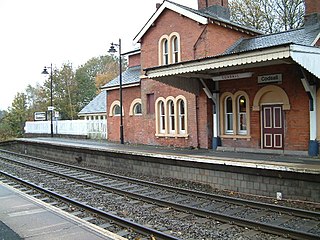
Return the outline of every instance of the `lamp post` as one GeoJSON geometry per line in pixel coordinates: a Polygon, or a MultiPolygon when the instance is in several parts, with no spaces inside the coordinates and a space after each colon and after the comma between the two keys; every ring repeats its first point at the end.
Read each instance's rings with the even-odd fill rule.
{"type": "Polygon", "coordinates": [[[122,96],[122,66],[121,49],[121,39],[119,39],[119,43],[117,44],[112,43],[108,52],[112,54],[116,53],[118,51],[114,48],[117,47],[118,47],[119,57],[119,86],[120,104],[120,143],[123,144],[124,144],[123,124],[123,116],[122,107],[123,103],[122,96]]]}
{"type": "Polygon", "coordinates": [[[43,71],[42,74],[49,74],[47,70],[48,68],[50,68],[50,107],[47,109],[51,111],[50,120],[50,125],[51,137],[53,137],[53,79],[52,66],[52,62],[50,66],[50,67],[47,67],[45,66],[43,71]]]}

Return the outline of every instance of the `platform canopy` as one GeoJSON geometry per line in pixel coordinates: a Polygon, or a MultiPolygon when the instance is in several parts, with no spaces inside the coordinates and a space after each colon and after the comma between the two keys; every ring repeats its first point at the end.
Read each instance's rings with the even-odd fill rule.
{"type": "Polygon", "coordinates": [[[161,79],[167,82],[176,78],[194,78],[213,79],[222,72],[234,71],[251,68],[273,65],[280,64],[298,64],[315,76],[320,80],[320,69],[319,65],[320,61],[320,49],[316,47],[305,46],[293,44],[284,45],[262,49],[232,54],[221,55],[212,57],[189,61],[163,66],[145,69],[145,78],[149,78],[161,81],[161,79]]]}

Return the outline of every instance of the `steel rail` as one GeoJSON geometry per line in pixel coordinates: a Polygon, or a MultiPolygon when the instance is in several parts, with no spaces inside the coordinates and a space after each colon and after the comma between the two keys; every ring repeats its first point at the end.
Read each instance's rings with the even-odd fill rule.
{"type": "Polygon", "coordinates": [[[83,209],[93,214],[100,216],[102,218],[110,220],[121,226],[125,228],[129,228],[133,229],[139,233],[145,235],[151,235],[157,239],[166,240],[181,240],[175,237],[156,230],[128,220],[119,217],[115,215],[90,206],[60,194],[45,188],[39,186],[27,181],[0,170],[0,174],[1,174],[12,179],[37,190],[49,195],[53,196],[53,197],[62,201],[66,202],[83,209]]]}
{"type": "Polygon", "coordinates": [[[216,200],[230,203],[238,205],[242,205],[255,208],[264,208],[272,210],[278,212],[280,212],[300,217],[305,217],[320,220],[320,212],[316,212],[302,209],[295,208],[283,206],[267,203],[233,197],[220,195],[212,193],[208,193],[195,190],[187,189],[182,188],[148,181],[114,174],[77,166],[69,164],[57,162],[54,161],[28,155],[12,152],[0,149],[0,152],[2,152],[18,156],[20,156],[40,161],[42,161],[75,169],[85,171],[92,173],[97,174],[104,177],[110,177],[123,180],[141,184],[148,186],[149,185],[166,189],[170,191],[174,191],[185,194],[190,194],[196,197],[200,197],[211,198],[212,200],[216,200]]]}
{"type": "MultiPolygon", "coordinates": [[[[111,191],[122,195],[129,196],[132,198],[146,201],[151,203],[155,203],[161,206],[168,206],[175,209],[186,212],[193,213],[199,216],[204,217],[210,217],[214,219],[218,220],[222,222],[230,222],[240,226],[247,227],[255,228],[261,231],[274,234],[282,235],[290,237],[294,239],[304,239],[308,240],[319,239],[319,235],[317,235],[292,229],[282,227],[270,224],[228,215],[227,214],[219,213],[184,205],[173,202],[167,201],[146,196],[130,192],[112,187],[93,182],[75,177],[66,175],[59,173],[53,172],[49,170],[34,166],[30,166],[26,163],[16,162],[18,163],[30,167],[44,171],[48,172],[51,174],[71,179],[79,182],[84,183],[111,191]]],[[[8,160],[15,162],[14,160],[10,159],[8,160]]],[[[60,164],[54,163],[58,165],[60,164]]]]}

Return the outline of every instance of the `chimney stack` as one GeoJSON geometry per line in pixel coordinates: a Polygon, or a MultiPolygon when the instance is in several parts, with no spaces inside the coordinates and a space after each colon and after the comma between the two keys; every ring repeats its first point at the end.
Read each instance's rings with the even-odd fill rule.
{"type": "Polygon", "coordinates": [[[210,7],[214,5],[217,5],[228,8],[228,0],[198,0],[198,8],[199,10],[204,9],[208,7],[210,7]]]}
{"type": "Polygon", "coordinates": [[[318,0],[305,0],[306,15],[314,13],[320,13],[320,1],[318,0]]]}
{"type": "Polygon", "coordinates": [[[309,26],[314,25],[318,23],[320,23],[320,1],[318,0],[305,0],[305,26],[309,26]]]}

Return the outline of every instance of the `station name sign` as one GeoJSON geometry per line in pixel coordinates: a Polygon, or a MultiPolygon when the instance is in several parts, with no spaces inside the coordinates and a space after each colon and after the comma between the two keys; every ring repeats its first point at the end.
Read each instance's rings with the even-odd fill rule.
{"type": "Polygon", "coordinates": [[[282,74],[271,74],[273,75],[268,75],[258,76],[258,83],[267,83],[282,82],[282,74]]]}
{"type": "Polygon", "coordinates": [[[37,121],[46,121],[47,119],[47,117],[46,112],[35,112],[34,115],[34,120],[37,121]]]}
{"type": "Polygon", "coordinates": [[[248,72],[244,73],[238,73],[225,75],[215,76],[217,77],[212,77],[212,80],[215,81],[231,80],[236,79],[248,78],[252,76],[254,74],[251,72],[248,72]]]}

